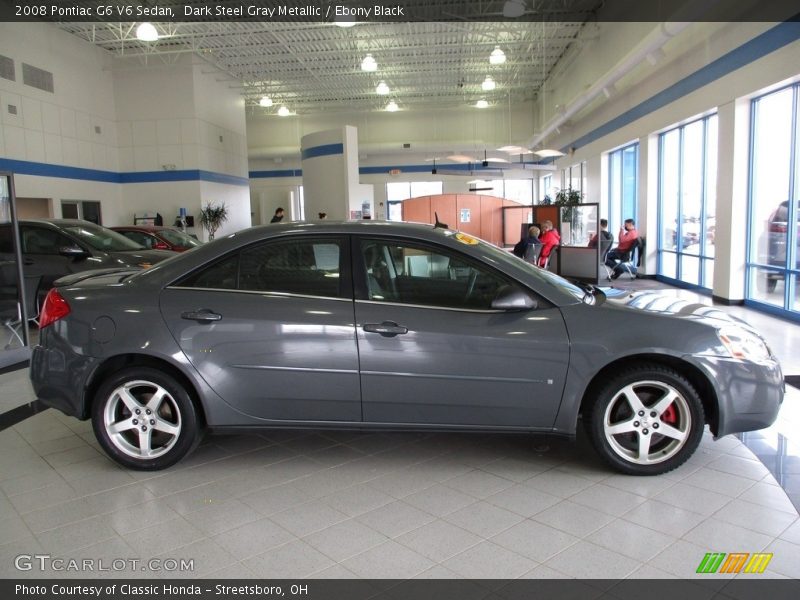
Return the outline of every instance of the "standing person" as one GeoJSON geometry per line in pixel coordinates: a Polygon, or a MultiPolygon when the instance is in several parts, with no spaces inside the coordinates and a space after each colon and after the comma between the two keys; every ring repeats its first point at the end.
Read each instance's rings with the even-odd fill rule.
{"type": "Polygon", "coordinates": [[[284,216],[284,210],[282,207],[278,207],[275,211],[275,212],[270,222],[271,223],[276,223],[281,222],[284,216]]]}
{"type": "Polygon", "coordinates": [[[610,279],[617,279],[620,275],[622,271],[616,268],[618,262],[624,261],[628,260],[632,248],[638,238],[638,233],[635,227],[635,221],[632,219],[626,219],[623,226],[620,230],[617,247],[609,251],[606,256],[605,265],[614,270],[610,279]]]}
{"type": "Polygon", "coordinates": [[[539,238],[542,244],[538,262],[540,267],[545,268],[547,267],[552,250],[560,244],[560,235],[553,227],[552,221],[546,219],[542,224],[542,232],[539,238]]]}

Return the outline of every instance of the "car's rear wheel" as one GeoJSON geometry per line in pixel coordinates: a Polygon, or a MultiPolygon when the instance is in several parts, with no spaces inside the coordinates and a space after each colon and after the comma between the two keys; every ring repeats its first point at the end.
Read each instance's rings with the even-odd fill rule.
{"type": "Polygon", "coordinates": [[[684,463],[695,451],[701,439],[704,427],[704,412],[698,393],[687,379],[673,369],[653,364],[645,364],[626,369],[613,377],[602,389],[584,415],[585,423],[591,441],[601,456],[616,469],[626,474],[641,475],[654,475],[672,470],[684,463]]]}
{"type": "Polygon", "coordinates": [[[199,440],[200,424],[196,408],[185,388],[172,377],[165,373],[151,367],[131,367],[118,372],[102,383],[95,397],[92,408],[93,427],[98,441],[111,458],[127,467],[140,470],[159,470],[173,465],[194,448],[199,440]]]}

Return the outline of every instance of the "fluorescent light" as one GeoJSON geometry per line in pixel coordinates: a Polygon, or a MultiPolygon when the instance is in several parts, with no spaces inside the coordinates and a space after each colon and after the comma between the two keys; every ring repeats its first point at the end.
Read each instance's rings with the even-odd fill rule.
{"type": "Polygon", "coordinates": [[[510,154],[532,154],[531,150],[525,147],[513,145],[509,145],[497,149],[504,152],[510,154]]]}
{"type": "Polygon", "coordinates": [[[375,72],[378,68],[378,64],[370,53],[368,53],[361,63],[361,67],[362,71],[369,72],[375,72]]]}
{"type": "Polygon", "coordinates": [[[391,112],[395,112],[399,110],[399,108],[397,104],[394,100],[391,100],[387,105],[385,108],[386,111],[391,112]]]}
{"type": "Polygon", "coordinates": [[[520,17],[524,15],[526,9],[524,0],[507,0],[504,5],[503,10],[503,16],[507,18],[516,18],[520,17]]]}
{"type": "Polygon", "coordinates": [[[488,103],[485,99],[481,99],[476,102],[475,107],[481,109],[486,108],[490,105],[488,103]]]}
{"type": "Polygon", "coordinates": [[[565,153],[555,149],[542,149],[533,152],[541,158],[552,158],[561,157],[565,156],[565,153]]]}
{"type": "Polygon", "coordinates": [[[502,64],[506,62],[506,56],[502,49],[497,45],[491,53],[489,59],[490,64],[497,65],[502,64]]]}
{"type": "Polygon", "coordinates": [[[380,95],[385,95],[389,94],[391,90],[390,89],[388,85],[382,80],[381,80],[376,88],[376,93],[380,95]]]}
{"type": "Polygon", "coordinates": [[[487,75],[485,80],[482,82],[481,86],[484,91],[490,91],[495,89],[496,85],[495,81],[489,76],[487,75]]]}
{"type": "Polygon", "coordinates": [[[279,108],[277,114],[282,117],[290,116],[290,112],[288,108],[284,105],[279,108]]]}
{"type": "Polygon", "coordinates": [[[136,32],[136,37],[141,41],[151,42],[159,40],[159,35],[154,25],[148,22],[143,22],[137,27],[136,32]]]}
{"type": "Polygon", "coordinates": [[[274,104],[271,98],[267,96],[263,96],[259,101],[259,105],[263,107],[270,107],[274,104]]]}

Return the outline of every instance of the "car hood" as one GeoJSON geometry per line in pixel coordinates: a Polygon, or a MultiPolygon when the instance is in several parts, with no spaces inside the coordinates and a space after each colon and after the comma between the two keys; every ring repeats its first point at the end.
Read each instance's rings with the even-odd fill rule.
{"type": "Polygon", "coordinates": [[[601,288],[606,297],[606,302],[611,305],[660,314],[675,316],[695,320],[705,321],[712,326],[719,327],[725,324],[733,324],[753,332],[752,327],[744,321],[730,314],[712,306],[697,302],[691,302],[677,296],[660,291],[635,291],[613,288],[601,288]]]}

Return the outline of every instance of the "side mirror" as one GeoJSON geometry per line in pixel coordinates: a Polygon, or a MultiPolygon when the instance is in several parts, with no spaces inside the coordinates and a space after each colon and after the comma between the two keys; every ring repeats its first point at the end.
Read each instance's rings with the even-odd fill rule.
{"type": "Polygon", "coordinates": [[[63,256],[76,259],[81,258],[88,256],[87,252],[81,248],[77,246],[64,246],[59,248],[59,254],[63,256]]]}
{"type": "Polygon", "coordinates": [[[491,308],[496,310],[517,311],[531,310],[537,308],[538,304],[536,300],[523,290],[514,286],[506,285],[501,288],[492,303],[491,308]]]}

